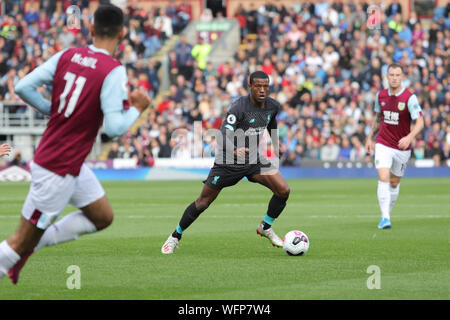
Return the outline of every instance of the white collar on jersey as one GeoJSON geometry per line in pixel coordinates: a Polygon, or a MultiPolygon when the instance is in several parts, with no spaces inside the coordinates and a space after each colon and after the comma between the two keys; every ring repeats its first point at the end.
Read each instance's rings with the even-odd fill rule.
{"type": "MultiPolygon", "coordinates": [[[[397,96],[398,96],[402,94],[405,89],[404,87],[396,94],[394,95],[397,96]]],[[[391,96],[392,95],[389,87],[388,89],[388,95],[391,96]]]]}
{"type": "Polygon", "coordinates": [[[108,51],[107,50],[95,47],[92,43],[90,46],[89,44],[89,49],[93,50],[91,51],[106,53],[104,54],[110,55],[108,51]]]}

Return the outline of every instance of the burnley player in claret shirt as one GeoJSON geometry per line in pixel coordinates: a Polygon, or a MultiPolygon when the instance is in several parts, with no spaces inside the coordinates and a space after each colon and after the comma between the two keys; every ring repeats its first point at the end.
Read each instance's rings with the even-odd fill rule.
{"type": "Polygon", "coordinates": [[[375,165],[377,169],[379,178],[377,192],[379,205],[381,212],[381,218],[377,228],[382,229],[391,228],[390,213],[396,202],[399,195],[401,178],[404,174],[409,159],[411,155],[411,143],[418,133],[423,129],[424,125],[423,114],[416,95],[401,85],[403,74],[401,65],[395,64],[391,64],[388,68],[388,77],[389,88],[378,92],[375,101],[374,111],[376,115],[366,141],[366,151],[371,154],[374,149],[375,153],[375,165]]]}
{"type": "Polygon", "coordinates": [[[98,8],[94,14],[94,23],[91,29],[93,44],[86,47],[72,48],[58,52],[47,61],[19,81],[15,88],[16,93],[26,102],[38,111],[50,117],[47,127],[36,151],[30,167],[32,178],[30,190],[23,206],[21,220],[16,232],[8,238],[0,243],[0,279],[7,274],[13,283],[16,284],[21,270],[30,255],[38,249],[76,239],[82,235],[99,231],[109,226],[113,220],[113,212],[102,187],[95,175],[84,162],[93,145],[103,121],[106,133],[110,137],[121,135],[136,121],[140,114],[149,104],[150,100],[146,93],[140,90],[135,90],[129,95],[126,87],[127,79],[125,68],[119,61],[112,57],[117,45],[124,35],[124,19],[122,10],[112,5],[105,5],[98,8]],[[46,101],[37,89],[44,85],[52,85],[51,102],[46,101]],[[68,204],[79,209],[55,222],[68,204]]]}

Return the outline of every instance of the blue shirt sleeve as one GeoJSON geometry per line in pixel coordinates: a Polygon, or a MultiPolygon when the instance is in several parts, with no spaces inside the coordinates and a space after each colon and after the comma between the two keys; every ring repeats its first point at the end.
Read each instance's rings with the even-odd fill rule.
{"type": "Polygon", "coordinates": [[[409,112],[410,112],[411,118],[411,119],[415,120],[419,118],[421,116],[421,112],[422,110],[420,106],[416,95],[414,94],[412,95],[411,95],[407,103],[409,112]]]}
{"type": "Polygon", "coordinates": [[[128,101],[127,80],[126,70],[124,66],[118,66],[109,73],[105,78],[102,86],[101,95],[101,107],[104,114],[104,125],[106,134],[111,137],[119,136],[125,133],[128,129],[138,118],[140,114],[136,108],[132,106],[127,110],[124,110],[124,101],[128,101]]]}
{"type": "Polygon", "coordinates": [[[377,92],[374,105],[374,112],[378,113],[382,112],[381,111],[378,99],[378,95],[379,93],[377,92]]]}
{"type": "Polygon", "coordinates": [[[50,114],[51,106],[50,102],[44,99],[37,89],[43,85],[48,85],[52,84],[56,68],[61,55],[66,51],[62,50],[54,55],[43,64],[35,69],[20,80],[15,87],[15,91],[21,99],[42,113],[48,115],[50,114]]]}

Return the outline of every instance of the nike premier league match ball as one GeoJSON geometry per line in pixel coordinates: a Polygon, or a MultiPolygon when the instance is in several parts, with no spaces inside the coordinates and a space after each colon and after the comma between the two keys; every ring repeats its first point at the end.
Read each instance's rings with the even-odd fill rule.
{"type": "Polygon", "coordinates": [[[283,248],[288,255],[295,256],[300,256],[305,255],[309,248],[309,240],[307,235],[301,231],[297,230],[294,230],[287,233],[283,239],[283,248]]]}

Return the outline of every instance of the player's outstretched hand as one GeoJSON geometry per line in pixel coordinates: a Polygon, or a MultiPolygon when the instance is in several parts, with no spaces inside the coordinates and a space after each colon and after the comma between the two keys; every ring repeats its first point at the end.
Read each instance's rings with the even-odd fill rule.
{"type": "Polygon", "coordinates": [[[9,145],[5,143],[5,144],[0,145],[0,157],[4,156],[5,155],[9,155],[9,154],[11,150],[10,146],[9,145]]]}
{"type": "Polygon", "coordinates": [[[129,94],[129,98],[130,104],[138,109],[138,111],[142,113],[149,105],[151,101],[150,97],[148,95],[143,88],[139,88],[134,90],[129,94]]]}

